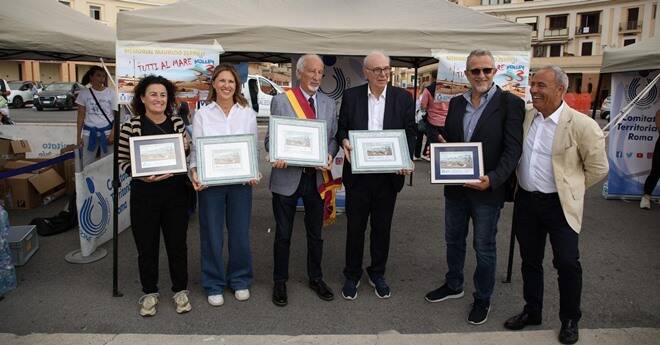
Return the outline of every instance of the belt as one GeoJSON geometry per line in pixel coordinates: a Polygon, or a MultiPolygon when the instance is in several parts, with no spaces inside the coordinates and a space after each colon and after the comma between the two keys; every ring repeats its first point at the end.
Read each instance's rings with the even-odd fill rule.
{"type": "Polygon", "coordinates": [[[551,193],[545,193],[537,191],[532,191],[532,192],[524,190],[525,189],[520,188],[520,191],[530,194],[532,197],[540,199],[554,199],[559,197],[558,193],[557,192],[551,193]]]}

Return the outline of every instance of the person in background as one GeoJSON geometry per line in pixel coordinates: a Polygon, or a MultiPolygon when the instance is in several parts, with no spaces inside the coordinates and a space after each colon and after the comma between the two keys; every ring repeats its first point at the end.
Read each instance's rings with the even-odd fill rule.
{"type": "MultiPolygon", "coordinates": [[[[651,196],[660,178],[660,135],[656,141],[653,153],[652,159],[651,170],[645,181],[643,192],[644,193],[641,199],[640,204],[640,208],[645,209],[651,209],[651,196]]],[[[660,131],[660,110],[658,110],[655,115],[656,130],[660,131]]]]}
{"type": "MultiPolygon", "coordinates": [[[[420,103],[421,108],[425,110],[427,114],[426,120],[427,124],[427,138],[430,143],[435,143],[444,142],[445,132],[445,122],[448,111],[448,102],[440,102],[435,100],[437,74],[437,70],[433,70],[431,73],[432,80],[429,86],[424,89],[420,103]]],[[[427,151],[425,148],[425,155],[427,151]]]]}
{"type": "Polygon", "coordinates": [[[107,75],[104,69],[98,66],[92,66],[85,74],[81,81],[83,85],[91,84],[89,88],[83,88],[75,99],[78,106],[77,115],[77,143],[82,149],[82,164],[83,168],[97,160],[113,152],[112,144],[114,139],[113,132],[113,123],[115,114],[118,110],[117,105],[117,96],[113,89],[107,87],[107,75]]]}
{"type": "MultiPolygon", "coordinates": [[[[186,186],[187,175],[182,175],[163,174],[131,179],[130,212],[132,232],[138,252],[138,264],[143,295],[139,300],[140,316],[152,316],[156,314],[156,307],[159,300],[158,275],[160,236],[162,232],[168,259],[170,276],[172,284],[171,288],[177,313],[186,313],[192,309],[188,296],[187,239],[188,220],[186,186]]],[[[140,80],[134,90],[132,106],[135,116],[122,125],[118,146],[119,169],[131,175],[130,137],[181,133],[185,147],[188,152],[188,140],[183,121],[174,114],[175,100],[175,87],[170,81],[160,76],[149,75],[140,80]]]]}
{"type": "MultiPolygon", "coordinates": [[[[253,186],[257,184],[259,180],[252,180],[246,184],[211,186],[202,185],[198,178],[197,166],[202,157],[197,157],[193,148],[190,165],[190,174],[194,189],[198,192],[201,254],[202,284],[207,296],[208,303],[213,306],[220,306],[224,304],[224,290],[228,287],[232,289],[237,300],[246,301],[250,296],[250,288],[253,282],[253,272],[250,242],[250,227],[251,223],[253,186]],[[229,256],[226,270],[223,255],[224,231],[225,223],[227,227],[228,249],[229,256]]],[[[250,107],[242,94],[239,76],[233,66],[221,63],[213,72],[212,85],[208,99],[210,103],[196,111],[193,121],[193,146],[195,146],[197,138],[212,136],[247,134],[253,134],[256,142],[258,134],[257,129],[256,112],[250,107]]]]}
{"type": "Polygon", "coordinates": [[[413,154],[413,160],[417,161],[422,159],[429,161],[429,157],[426,155],[426,151],[430,144],[430,142],[427,137],[425,144],[424,141],[424,137],[426,137],[427,124],[426,119],[427,115],[426,110],[421,107],[421,101],[424,94],[424,91],[427,85],[423,84],[421,88],[422,92],[420,92],[416,100],[415,105],[415,121],[417,125],[417,130],[416,137],[415,146],[413,154]]]}

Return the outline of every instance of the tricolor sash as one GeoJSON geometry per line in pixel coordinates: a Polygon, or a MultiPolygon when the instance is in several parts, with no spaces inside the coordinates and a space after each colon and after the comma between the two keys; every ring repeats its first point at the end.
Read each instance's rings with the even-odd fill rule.
{"type": "MultiPolygon", "coordinates": [[[[323,171],[322,174],[323,178],[323,182],[318,189],[320,195],[324,203],[323,218],[323,224],[326,226],[334,223],[336,219],[336,190],[341,187],[341,178],[337,179],[333,179],[330,171],[323,171]]],[[[300,88],[296,87],[287,91],[285,93],[298,119],[317,119],[316,115],[309,104],[307,99],[304,96],[300,88]]]]}

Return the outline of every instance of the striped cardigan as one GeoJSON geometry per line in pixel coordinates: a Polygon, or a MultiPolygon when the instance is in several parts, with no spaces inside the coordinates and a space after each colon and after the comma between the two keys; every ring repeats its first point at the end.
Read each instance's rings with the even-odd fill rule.
{"type": "MultiPolygon", "coordinates": [[[[131,175],[131,167],[130,148],[129,143],[130,137],[137,136],[141,136],[141,127],[140,116],[133,116],[130,120],[122,124],[120,132],[120,136],[118,146],[118,157],[119,169],[125,172],[129,175],[131,175]]],[[[185,125],[182,119],[178,116],[172,114],[171,119],[175,132],[182,133],[184,142],[189,141],[187,133],[185,130],[185,125]]]]}

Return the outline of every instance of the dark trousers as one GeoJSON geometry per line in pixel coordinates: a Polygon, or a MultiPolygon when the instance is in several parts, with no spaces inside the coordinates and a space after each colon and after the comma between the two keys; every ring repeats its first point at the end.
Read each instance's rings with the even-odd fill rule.
{"type": "Polygon", "coordinates": [[[350,187],[346,189],[347,236],[346,243],[346,265],[344,269],[345,278],[358,282],[361,278],[366,226],[369,220],[371,225],[370,243],[371,265],[367,268],[367,272],[371,277],[384,276],[389,252],[391,222],[394,210],[397,194],[391,184],[389,174],[375,174],[367,176],[363,176],[350,187]]]}
{"type": "Polygon", "coordinates": [[[443,126],[436,126],[428,123],[427,128],[427,137],[429,142],[432,143],[437,143],[441,142],[438,139],[438,135],[442,135],[445,140],[447,136],[445,131],[445,127],[443,126]]]}
{"type": "Polygon", "coordinates": [[[445,238],[447,249],[446,253],[448,270],[445,277],[447,286],[453,290],[463,290],[464,282],[464,268],[466,253],[466,239],[469,232],[469,223],[471,218],[473,225],[473,246],[476,255],[477,263],[473,278],[475,288],[474,299],[489,303],[494,289],[497,252],[496,242],[497,226],[502,205],[492,205],[464,198],[457,198],[445,197],[445,238]]]}
{"type": "Polygon", "coordinates": [[[427,140],[423,148],[423,146],[422,146],[425,134],[427,133],[418,129],[417,131],[416,138],[414,153],[414,157],[418,158],[419,157],[425,153],[427,147],[429,146],[430,142],[427,137],[427,140]]]}
{"type": "Polygon", "coordinates": [[[579,320],[581,316],[580,308],[582,283],[582,269],[579,261],[578,234],[569,225],[566,220],[557,194],[530,193],[519,187],[515,202],[513,221],[515,234],[520,246],[520,252],[522,260],[523,293],[526,303],[525,310],[534,315],[541,315],[543,303],[543,262],[546,237],[549,235],[553,253],[553,265],[558,272],[558,281],[560,296],[560,310],[559,314],[561,320],[579,320]]]}
{"type": "Polygon", "coordinates": [[[172,284],[171,291],[176,292],[187,289],[188,276],[187,263],[187,236],[188,216],[186,195],[182,193],[170,193],[166,196],[150,195],[145,197],[134,191],[131,195],[130,215],[133,235],[138,252],[138,262],[140,278],[142,289],[145,294],[157,292],[160,239],[161,229],[163,236],[168,258],[170,276],[172,284]]]}
{"type": "Polygon", "coordinates": [[[651,170],[645,182],[644,187],[644,194],[651,195],[657,184],[660,178],[660,138],[657,138],[653,154],[651,170]]]}
{"type": "Polygon", "coordinates": [[[274,246],[274,263],[273,280],[277,282],[285,282],[289,277],[288,270],[291,238],[298,198],[302,198],[305,210],[304,220],[307,238],[307,273],[310,280],[322,279],[322,270],[321,266],[323,245],[322,235],[323,217],[323,202],[317,189],[315,173],[303,173],[296,192],[288,197],[273,192],[273,211],[276,223],[276,230],[274,246]]]}

